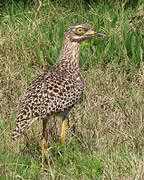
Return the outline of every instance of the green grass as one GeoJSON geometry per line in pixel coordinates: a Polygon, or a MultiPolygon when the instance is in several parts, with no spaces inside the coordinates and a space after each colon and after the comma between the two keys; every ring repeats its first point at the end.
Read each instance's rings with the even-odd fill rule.
{"type": "Polygon", "coordinates": [[[55,1],[44,0],[36,17],[36,11],[40,3],[6,0],[4,4],[0,4],[0,68],[0,175],[0,180],[11,179],[133,179],[140,180],[144,178],[144,172],[143,168],[144,160],[144,76],[144,35],[143,28],[144,18],[139,8],[142,4],[142,0],[135,1],[101,1],[86,3],[82,1],[55,1]],[[47,64],[47,70],[57,61],[61,47],[63,34],[68,26],[77,22],[88,22],[94,25],[95,30],[106,34],[105,38],[88,40],[81,44],[81,50],[80,63],[81,71],[86,83],[86,88],[84,94],[83,101],[76,105],[74,109],[70,112],[70,118],[65,147],[61,146],[59,142],[59,129],[61,122],[54,119],[50,120],[48,129],[49,139],[49,143],[45,155],[46,156],[45,169],[41,170],[41,121],[34,123],[17,142],[12,142],[10,138],[11,133],[15,125],[15,119],[19,100],[30,82],[43,71],[43,64],[47,64]],[[132,20],[135,15],[140,17],[132,20]]]}

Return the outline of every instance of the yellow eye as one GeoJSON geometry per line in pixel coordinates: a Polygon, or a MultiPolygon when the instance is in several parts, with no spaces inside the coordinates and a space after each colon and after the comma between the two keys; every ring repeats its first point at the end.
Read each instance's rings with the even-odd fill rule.
{"type": "Polygon", "coordinates": [[[80,35],[81,34],[83,34],[84,30],[85,29],[81,27],[77,27],[79,28],[76,28],[76,33],[80,35]]]}

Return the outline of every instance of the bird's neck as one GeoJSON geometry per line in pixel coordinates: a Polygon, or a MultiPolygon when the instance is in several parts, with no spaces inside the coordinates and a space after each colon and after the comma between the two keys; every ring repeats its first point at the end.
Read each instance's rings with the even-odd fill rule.
{"type": "Polygon", "coordinates": [[[62,64],[63,68],[65,66],[66,68],[75,69],[79,69],[79,62],[80,48],[80,44],[76,42],[72,42],[68,39],[64,39],[63,42],[62,48],[60,54],[59,59],[57,63],[58,64],[61,66],[62,64]]]}

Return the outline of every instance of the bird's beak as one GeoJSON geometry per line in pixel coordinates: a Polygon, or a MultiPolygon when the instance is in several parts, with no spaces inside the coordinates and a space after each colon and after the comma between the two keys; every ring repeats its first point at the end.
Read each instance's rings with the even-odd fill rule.
{"type": "Polygon", "coordinates": [[[97,32],[95,32],[94,35],[100,37],[106,36],[105,35],[105,34],[97,32]]]}
{"type": "Polygon", "coordinates": [[[105,34],[97,32],[92,31],[88,31],[86,34],[86,35],[91,36],[96,36],[101,37],[105,36],[105,34]]]}

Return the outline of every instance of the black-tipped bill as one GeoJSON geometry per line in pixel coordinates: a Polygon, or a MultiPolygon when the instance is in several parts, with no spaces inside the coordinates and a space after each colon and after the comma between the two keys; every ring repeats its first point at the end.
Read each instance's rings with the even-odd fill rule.
{"type": "Polygon", "coordinates": [[[94,36],[103,37],[105,34],[97,32],[95,32],[92,30],[89,31],[85,34],[88,36],[92,36],[93,37],[94,36]]]}
{"type": "Polygon", "coordinates": [[[97,32],[95,32],[94,35],[100,37],[106,36],[105,35],[105,34],[97,32]]]}

